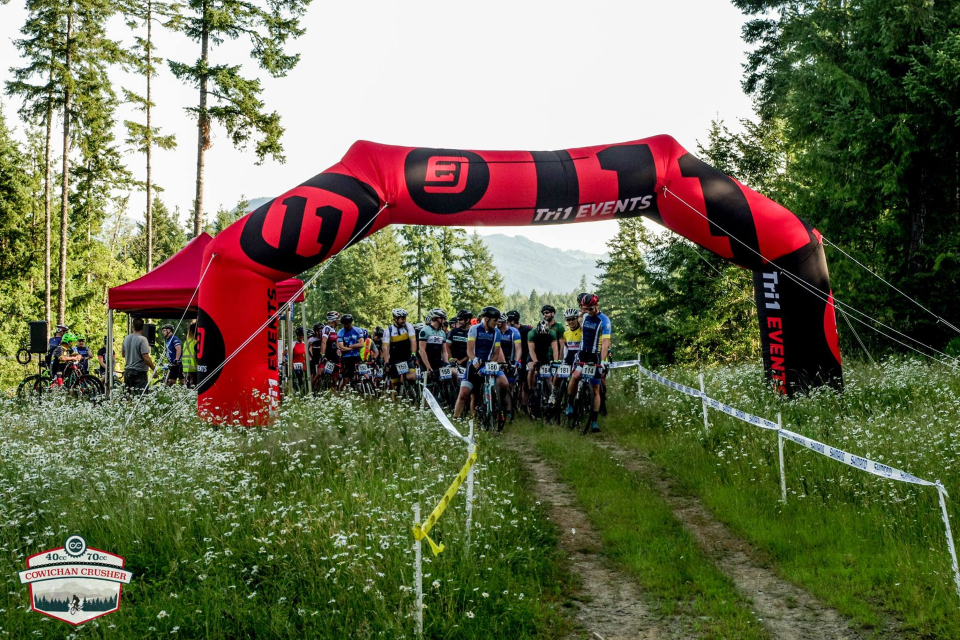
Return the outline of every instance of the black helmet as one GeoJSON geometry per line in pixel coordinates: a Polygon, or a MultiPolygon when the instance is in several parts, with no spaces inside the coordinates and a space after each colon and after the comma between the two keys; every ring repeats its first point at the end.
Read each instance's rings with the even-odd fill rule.
{"type": "Polygon", "coordinates": [[[382,337],[384,334],[384,330],[381,326],[376,326],[374,330],[374,335],[378,337],[382,337]]]}
{"type": "Polygon", "coordinates": [[[493,318],[499,320],[501,314],[500,310],[493,306],[485,306],[481,311],[479,317],[484,318],[482,317],[493,318]]]}
{"type": "Polygon", "coordinates": [[[517,310],[512,310],[507,312],[507,317],[509,321],[514,322],[520,322],[520,312],[517,310]]]}
{"type": "Polygon", "coordinates": [[[304,335],[304,331],[302,327],[296,327],[295,332],[296,336],[302,336],[304,335]]]}
{"type": "Polygon", "coordinates": [[[324,326],[326,326],[322,323],[318,322],[313,325],[313,331],[317,333],[321,332],[322,331],[324,326]]]}
{"type": "Polygon", "coordinates": [[[599,299],[596,294],[587,293],[583,293],[578,296],[578,301],[581,306],[589,306],[598,305],[599,299]]]}
{"type": "Polygon", "coordinates": [[[348,313],[341,316],[340,321],[343,323],[352,323],[354,320],[353,315],[348,313]]]}
{"type": "Polygon", "coordinates": [[[472,311],[464,309],[459,311],[457,315],[457,319],[463,319],[470,320],[474,317],[472,311]]]}
{"type": "Polygon", "coordinates": [[[554,306],[547,304],[541,308],[541,314],[548,313],[548,312],[552,313],[556,313],[556,310],[554,306]]]}
{"type": "Polygon", "coordinates": [[[171,332],[175,332],[174,326],[171,324],[166,324],[161,327],[161,331],[165,329],[169,329],[171,332]]]}
{"type": "Polygon", "coordinates": [[[428,322],[432,321],[432,319],[437,318],[443,320],[447,320],[447,314],[443,309],[439,308],[434,308],[429,311],[427,317],[428,322]]]}

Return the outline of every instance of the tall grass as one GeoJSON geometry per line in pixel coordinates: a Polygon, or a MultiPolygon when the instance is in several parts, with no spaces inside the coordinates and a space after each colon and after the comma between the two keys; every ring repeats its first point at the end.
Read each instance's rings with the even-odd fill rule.
{"type": "MultiPolygon", "coordinates": [[[[412,506],[417,500],[428,514],[464,463],[466,448],[435,425],[433,418],[396,403],[364,401],[350,396],[286,401],[275,425],[269,429],[213,428],[194,417],[195,402],[184,389],[148,395],[134,416],[132,403],[117,399],[98,407],[59,400],[23,409],[8,401],[0,409],[0,578],[7,583],[0,597],[0,635],[13,638],[42,637],[142,638],[179,636],[213,638],[413,638],[412,506]],[[28,590],[16,580],[27,556],[59,545],[70,534],[81,533],[91,546],[123,555],[134,580],[124,588],[120,611],[75,629],[29,610],[28,590]]],[[[480,441],[471,556],[464,555],[464,496],[462,490],[433,531],[448,547],[438,558],[426,551],[424,574],[427,638],[553,637],[564,624],[557,610],[562,574],[553,529],[524,487],[517,459],[488,442],[480,441]]]]}
{"type": "MultiPolygon", "coordinates": [[[[776,435],[711,410],[709,434],[704,430],[700,402],[644,378],[642,400],[636,401],[636,372],[621,375],[612,407],[629,407],[630,411],[614,412],[605,424],[623,443],[644,452],[714,510],[719,517],[765,552],[783,575],[805,587],[867,627],[899,627],[906,636],[960,638],[960,601],[955,590],[936,490],[878,478],[785,442],[787,505],[781,505],[776,435]]],[[[927,480],[941,479],[956,500],[960,492],[960,376],[944,368],[893,357],[878,365],[853,364],[845,367],[846,387],[842,395],[826,389],[792,399],[779,398],[763,382],[759,366],[711,368],[705,371],[707,394],[735,407],[774,420],[781,411],[784,427],[822,442],[902,469],[927,480]]],[[[660,372],[672,379],[697,388],[696,371],[674,368],[660,372]]],[[[960,526],[960,512],[954,499],[948,505],[955,532],[960,526]]]]}

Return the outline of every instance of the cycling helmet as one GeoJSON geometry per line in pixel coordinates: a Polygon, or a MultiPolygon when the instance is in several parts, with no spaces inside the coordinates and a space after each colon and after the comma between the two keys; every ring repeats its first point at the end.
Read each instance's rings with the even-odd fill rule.
{"type": "Polygon", "coordinates": [[[584,292],[577,295],[577,301],[578,305],[582,305],[582,300],[590,294],[584,292]]]}
{"type": "Polygon", "coordinates": [[[414,324],[414,330],[418,333],[424,328],[425,324],[421,322],[417,322],[419,323],[414,324]]]}
{"type": "Polygon", "coordinates": [[[324,325],[322,323],[318,322],[313,325],[313,332],[318,333],[322,331],[324,325]]]}
{"type": "Polygon", "coordinates": [[[335,311],[331,311],[327,313],[326,317],[328,322],[332,321],[339,320],[340,316],[341,315],[337,312],[335,311]]]}
{"type": "Polygon", "coordinates": [[[514,322],[520,322],[520,312],[516,310],[512,310],[507,312],[507,317],[509,321],[514,322]]]}
{"type": "Polygon", "coordinates": [[[545,320],[539,322],[536,328],[536,333],[539,335],[550,335],[551,331],[549,324],[545,320]]]}
{"type": "Polygon", "coordinates": [[[343,323],[352,323],[354,320],[354,316],[353,318],[352,314],[346,313],[348,314],[345,314],[340,317],[340,321],[343,323]]]}
{"type": "Polygon", "coordinates": [[[384,330],[381,326],[376,326],[374,331],[374,335],[378,337],[382,337],[384,334],[384,330]]]}
{"type": "Polygon", "coordinates": [[[498,319],[498,322],[503,323],[507,323],[508,321],[508,316],[505,314],[501,314],[498,319]]]}
{"type": "Polygon", "coordinates": [[[428,313],[428,320],[435,318],[439,318],[442,320],[446,320],[447,316],[446,312],[440,308],[433,308],[428,313]]]}
{"type": "Polygon", "coordinates": [[[548,312],[552,313],[556,313],[556,310],[554,306],[547,304],[548,305],[544,305],[541,309],[541,314],[548,313],[548,312]]]}
{"type": "Polygon", "coordinates": [[[64,343],[71,343],[76,341],[76,337],[74,334],[67,332],[62,337],[61,342],[64,343]]]}
{"type": "Polygon", "coordinates": [[[457,315],[457,319],[462,319],[469,320],[473,319],[473,313],[469,310],[460,310],[457,315]]]}
{"type": "Polygon", "coordinates": [[[67,332],[69,331],[69,327],[67,325],[63,324],[57,324],[55,328],[56,331],[61,331],[67,332]]]}
{"type": "Polygon", "coordinates": [[[578,318],[582,315],[580,310],[575,308],[566,308],[564,315],[565,319],[578,318]]]}
{"type": "Polygon", "coordinates": [[[301,327],[297,327],[295,330],[296,337],[297,336],[303,336],[304,334],[303,328],[301,327]]]}
{"type": "Polygon", "coordinates": [[[78,342],[81,341],[85,341],[85,336],[82,334],[78,334],[80,333],[76,334],[75,335],[76,339],[78,342]]]}
{"type": "Polygon", "coordinates": [[[406,310],[402,308],[394,308],[392,311],[392,316],[395,318],[405,318],[409,315],[406,310]]]}
{"type": "Polygon", "coordinates": [[[173,325],[171,324],[166,324],[161,327],[161,331],[167,329],[168,329],[172,332],[176,331],[175,330],[173,325]]]}
{"type": "Polygon", "coordinates": [[[480,318],[490,318],[499,319],[501,315],[500,310],[493,306],[485,306],[481,311],[479,315],[480,318]]]}
{"type": "Polygon", "coordinates": [[[599,304],[599,299],[596,294],[584,293],[580,301],[581,306],[591,306],[599,304]]]}

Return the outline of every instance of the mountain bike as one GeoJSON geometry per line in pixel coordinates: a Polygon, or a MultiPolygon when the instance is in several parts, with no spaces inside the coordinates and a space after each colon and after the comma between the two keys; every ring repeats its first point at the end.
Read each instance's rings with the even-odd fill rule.
{"type": "Polygon", "coordinates": [[[569,379],[572,373],[572,369],[571,365],[561,362],[555,366],[556,380],[553,386],[553,402],[550,406],[547,413],[547,421],[560,425],[564,416],[564,412],[568,399],[568,387],[569,379]]]}
{"type": "Polygon", "coordinates": [[[440,406],[448,410],[452,410],[455,404],[457,394],[457,390],[454,385],[452,368],[448,365],[427,373],[426,386],[431,392],[437,400],[440,406]]]}
{"type": "Polygon", "coordinates": [[[361,362],[357,364],[356,368],[348,383],[357,393],[365,397],[376,397],[377,393],[376,387],[372,378],[373,372],[369,364],[361,362]]]}
{"type": "Polygon", "coordinates": [[[546,421],[548,417],[548,410],[551,409],[549,402],[552,392],[552,388],[550,381],[553,376],[553,370],[550,364],[541,364],[536,370],[536,382],[529,394],[529,405],[528,410],[530,414],[531,418],[546,421]]]}
{"type": "Polygon", "coordinates": [[[591,381],[596,372],[597,365],[582,363],[578,363],[577,369],[581,372],[581,377],[572,403],[574,412],[568,416],[568,427],[572,430],[579,430],[585,434],[590,430],[589,415],[592,410],[594,397],[591,381]]]}
{"type": "MultiPolygon", "coordinates": [[[[49,368],[44,363],[43,359],[38,359],[38,373],[26,376],[19,384],[17,389],[16,396],[19,400],[26,400],[32,398],[40,398],[45,393],[49,392],[52,380],[49,368]]],[[[16,358],[19,363],[25,366],[29,364],[32,358],[32,354],[27,349],[21,348],[17,353],[16,358]]]]}
{"type": "Polygon", "coordinates": [[[40,398],[57,393],[66,393],[72,397],[83,400],[96,401],[102,399],[104,392],[103,382],[95,375],[83,372],[77,364],[71,362],[66,365],[63,372],[54,377],[42,373],[30,376],[23,380],[18,388],[18,398],[40,398]]]}
{"type": "Polygon", "coordinates": [[[415,368],[411,369],[411,362],[413,358],[409,361],[402,361],[395,363],[394,368],[398,376],[398,382],[396,388],[396,393],[398,398],[405,399],[419,407],[421,393],[420,384],[421,372],[415,368]],[[412,380],[408,380],[406,376],[411,371],[417,372],[417,379],[412,380]]]}
{"type": "Polygon", "coordinates": [[[476,405],[476,411],[479,424],[483,429],[497,433],[502,432],[506,419],[499,388],[495,382],[500,369],[498,363],[488,362],[479,372],[484,378],[480,400],[476,405]]]}
{"type": "Polygon", "coordinates": [[[313,384],[314,392],[321,392],[333,389],[335,390],[338,386],[342,367],[340,363],[324,359],[318,368],[318,372],[313,384]]]}

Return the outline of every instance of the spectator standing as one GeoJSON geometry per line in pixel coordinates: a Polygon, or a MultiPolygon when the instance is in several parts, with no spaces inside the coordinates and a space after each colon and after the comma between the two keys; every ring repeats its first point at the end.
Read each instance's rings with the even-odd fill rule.
{"type": "Polygon", "coordinates": [[[145,389],[148,384],[147,372],[156,368],[150,354],[151,350],[147,338],[143,336],[144,322],[143,318],[134,318],[133,323],[133,332],[125,337],[122,346],[122,354],[125,360],[124,379],[127,389],[145,389]]]}
{"type": "Polygon", "coordinates": [[[196,337],[196,323],[194,322],[188,326],[186,340],[183,346],[182,359],[182,368],[187,388],[195,388],[197,381],[197,353],[198,341],[196,337]]]}

